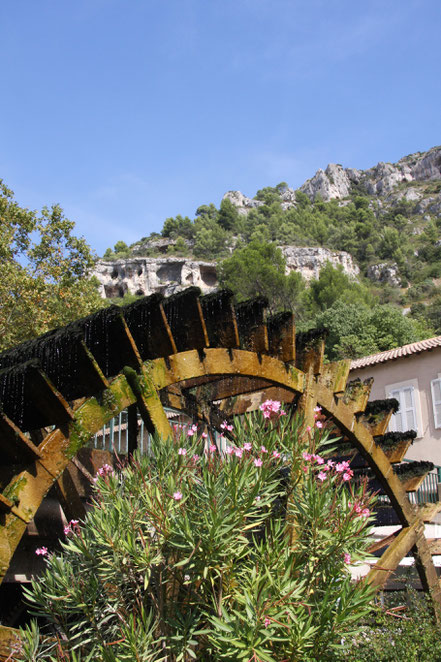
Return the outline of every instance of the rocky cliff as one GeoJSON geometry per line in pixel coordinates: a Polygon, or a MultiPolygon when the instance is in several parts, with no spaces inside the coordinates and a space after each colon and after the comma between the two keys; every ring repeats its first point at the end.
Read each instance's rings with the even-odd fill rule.
{"type": "MultiPolygon", "coordinates": [[[[403,198],[410,201],[420,201],[420,213],[427,211],[434,213],[441,213],[441,191],[434,195],[427,195],[427,183],[441,179],[441,147],[437,146],[426,152],[407,155],[394,164],[381,162],[366,171],[352,168],[344,168],[339,164],[329,164],[325,170],[319,169],[312,178],[308,180],[298,189],[314,201],[319,195],[325,202],[335,198],[343,200],[357,191],[373,196],[385,198],[390,204],[403,198]]],[[[246,197],[239,191],[229,191],[224,196],[236,206],[240,214],[247,214],[251,209],[261,206],[264,202],[246,197]]],[[[282,208],[287,209],[296,205],[294,189],[288,188],[281,194],[282,208]]]]}
{"type": "MultiPolygon", "coordinates": [[[[289,245],[281,246],[289,272],[298,271],[307,281],[318,277],[322,266],[328,261],[335,266],[340,265],[352,279],[358,276],[359,268],[350,254],[336,249],[349,245],[353,250],[354,243],[344,242],[345,230],[336,225],[327,239],[327,247],[312,245],[321,240],[298,222],[295,215],[286,214],[287,229],[283,233],[275,231],[273,227],[285,223],[278,210],[286,211],[297,206],[296,191],[287,185],[261,190],[256,198],[249,198],[239,191],[229,191],[223,197],[235,206],[241,218],[235,225],[223,226],[214,204],[210,210],[224,235],[222,248],[201,250],[201,245],[218,241],[211,216],[206,220],[176,217],[174,230],[161,235],[154,234],[130,246],[130,257],[98,261],[95,274],[100,282],[102,297],[120,297],[127,293],[145,295],[156,292],[169,295],[190,285],[199,286],[203,292],[209,292],[218,286],[216,262],[209,261],[214,255],[231,253],[238,241],[249,241],[253,228],[247,230],[247,220],[254,220],[275,241],[282,243],[286,237],[299,237],[299,243],[310,243],[309,247],[289,245]],[[268,218],[273,212],[269,206],[275,199],[277,203],[271,227],[268,218]],[[194,251],[198,257],[173,257],[180,254],[194,255],[194,251]],[[253,210],[257,210],[253,219],[245,218],[253,210]]],[[[344,209],[360,195],[368,199],[371,226],[369,238],[360,233],[360,239],[363,249],[361,253],[353,251],[363,269],[363,275],[378,283],[398,287],[416,273],[419,279],[441,277],[441,260],[432,248],[441,246],[440,223],[437,218],[441,213],[441,147],[435,147],[426,152],[409,155],[394,163],[380,163],[367,170],[346,168],[338,164],[329,164],[325,170],[320,169],[298,189],[313,201],[320,197],[325,202],[337,199],[339,208],[344,209]],[[439,269],[429,264],[421,276],[414,263],[422,255],[427,262],[439,260],[439,269]],[[399,239],[397,227],[406,232],[407,244],[399,239]],[[429,232],[436,234],[436,241],[423,234],[430,224],[429,232]],[[398,214],[407,214],[407,220],[401,216],[394,222],[394,207],[398,214]]],[[[344,220],[349,231],[361,232],[350,215],[344,220]]],[[[350,213],[356,218],[356,208],[353,204],[350,213]]],[[[304,199],[298,210],[300,216],[304,199]]],[[[331,223],[328,216],[324,222],[331,223]]]]}
{"type": "MultiPolygon", "coordinates": [[[[202,293],[209,293],[218,287],[216,262],[207,262],[175,257],[162,257],[156,258],[134,257],[116,260],[98,260],[94,273],[100,284],[100,294],[105,298],[123,297],[127,293],[137,295],[148,295],[154,293],[161,293],[167,296],[193,285],[200,287],[202,293]]],[[[298,270],[307,281],[318,277],[322,266],[329,260],[334,266],[341,265],[344,272],[352,278],[357,278],[359,270],[348,253],[341,251],[333,251],[318,247],[306,247],[282,246],[282,251],[286,260],[287,273],[298,270]]]]}
{"type": "Polygon", "coordinates": [[[217,282],[216,263],[197,261],[177,257],[159,258],[134,257],[115,260],[99,260],[96,265],[94,273],[100,284],[100,292],[103,297],[108,298],[122,297],[127,293],[137,295],[148,295],[154,293],[160,293],[167,296],[193,285],[200,287],[203,292],[209,292],[216,288],[217,282]]]}

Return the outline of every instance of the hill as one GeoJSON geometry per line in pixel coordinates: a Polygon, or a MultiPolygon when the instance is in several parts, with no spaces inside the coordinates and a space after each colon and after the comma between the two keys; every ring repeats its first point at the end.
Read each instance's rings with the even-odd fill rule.
{"type": "MultiPolygon", "coordinates": [[[[156,287],[170,293],[170,287],[180,288],[193,283],[212,288],[220,282],[231,285],[226,274],[229,261],[243,256],[245,247],[273,245],[281,247],[285,271],[306,276],[309,268],[309,282],[318,282],[318,272],[328,261],[348,278],[345,287],[353,293],[345,295],[348,302],[354,297],[354,277],[358,278],[358,300],[371,307],[378,303],[387,303],[400,307],[410,318],[424,325],[427,331],[441,333],[441,147],[406,156],[395,163],[380,163],[365,171],[330,163],[325,170],[319,170],[296,191],[284,183],[260,189],[252,199],[237,190],[225,194],[218,208],[212,203],[199,206],[193,219],[179,215],[165,220],[161,233],[144,237],[129,247],[121,240],[113,250],[108,249],[98,267],[98,274],[102,282],[102,272],[106,270],[114,285],[113,296],[126,292],[149,294],[139,286],[135,291],[130,284],[120,290],[131,259],[134,265],[131,271],[143,269],[141,262],[147,260],[151,272],[161,268],[164,279],[158,278],[156,287]],[[187,276],[179,282],[169,274],[180,272],[176,262],[187,265],[187,276]],[[207,283],[203,273],[209,274],[207,283]]],[[[329,308],[339,297],[328,299],[326,305],[310,305],[314,290],[311,285],[308,305],[298,307],[299,318],[307,322],[319,310],[329,308]]],[[[300,290],[294,288],[298,299],[300,290]]]]}

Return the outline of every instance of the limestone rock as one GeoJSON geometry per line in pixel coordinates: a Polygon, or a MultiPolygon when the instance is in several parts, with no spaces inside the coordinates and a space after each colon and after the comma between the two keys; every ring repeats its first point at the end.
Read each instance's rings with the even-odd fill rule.
{"type": "Polygon", "coordinates": [[[100,294],[105,298],[123,297],[126,293],[141,295],[148,295],[154,293],[161,293],[167,296],[193,285],[200,287],[202,293],[208,293],[215,289],[217,285],[216,263],[190,260],[183,258],[157,258],[135,257],[113,261],[99,260],[95,267],[94,274],[100,283],[100,294]]]}
{"type": "Polygon", "coordinates": [[[401,284],[401,280],[398,274],[398,265],[395,263],[379,263],[368,267],[367,275],[372,281],[390,285],[394,286],[398,286],[401,284]]]}
{"type": "MultiPolygon", "coordinates": [[[[300,189],[304,193],[313,201],[319,194],[324,201],[328,201],[331,199],[339,199],[347,197],[350,193],[351,187],[351,179],[348,173],[340,164],[329,164],[325,171],[319,169],[313,178],[306,181],[300,189]]],[[[355,171],[351,173],[353,179],[355,178],[354,174],[355,171]]]]}
{"type": "Polygon", "coordinates": [[[282,246],[281,249],[286,261],[287,273],[294,271],[300,272],[303,278],[308,281],[318,278],[322,267],[329,261],[334,268],[342,266],[343,272],[351,278],[355,279],[359,274],[359,268],[354,262],[352,256],[348,253],[344,251],[333,251],[325,248],[317,247],[306,247],[282,246]]]}
{"type": "Polygon", "coordinates": [[[360,185],[368,194],[378,196],[386,196],[396,190],[397,186],[404,183],[441,179],[441,147],[435,147],[427,152],[414,154],[404,157],[394,164],[381,162],[369,169],[363,171],[350,168],[344,168],[340,165],[330,164],[325,171],[319,169],[313,177],[305,182],[299,189],[313,201],[320,195],[325,202],[331,199],[341,199],[349,196],[353,185],[360,185]]]}
{"type": "MultiPolygon", "coordinates": [[[[218,287],[217,266],[215,262],[208,262],[176,257],[161,257],[157,258],[141,257],[133,257],[119,260],[100,260],[96,263],[94,274],[100,284],[100,295],[105,298],[123,297],[126,293],[138,295],[149,295],[153,293],[161,293],[167,296],[193,285],[198,286],[205,295],[218,287]]],[[[341,251],[333,251],[318,247],[306,247],[284,246],[280,248],[285,257],[287,273],[298,271],[307,281],[318,277],[321,269],[328,260],[333,266],[342,265],[344,272],[352,278],[357,278],[359,270],[348,253],[341,251]]]]}
{"type": "Polygon", "coordinates": [[[229,191],[223,195],[223,199],[228,199],[237,209],[240,214],[245,215],[252,209],[264,205],[263,201],[256,200],[249,198],[244,195],[239,191],[229,191]]]}

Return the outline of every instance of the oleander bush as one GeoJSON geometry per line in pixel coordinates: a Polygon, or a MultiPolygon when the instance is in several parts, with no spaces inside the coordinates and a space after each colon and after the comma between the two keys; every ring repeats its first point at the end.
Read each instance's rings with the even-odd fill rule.
{"type": "Polygon", "coordinates": [[[360,619],[369,613],[373,590],[365,583],[351,580],[350,567],[366,557],[371,521],[372,500],[364,486],[354,486],[348,462],[335,463],[325,455],[332,444],[318,409],[314,428],[304,425],[299,417],[284,413],[279,402],[266,401],[260,411],[222,425],[227,445],[222,453],[206,433],[199,434],[196,425],[176,431],[172,439],[153,439],[151,454],[132,458],[116,472],[105,465],[96,476],[93,506],[82,523],[72,522],[67,529],[61,553],[48,551],[44,575],[34,579],[26,594],[31,611],[39,619],[24,630],[20,660],[185,662],[195,659],[203,662],[238,661],[271,662],[333,660],[344,638],[358,636],[360,619]]]}

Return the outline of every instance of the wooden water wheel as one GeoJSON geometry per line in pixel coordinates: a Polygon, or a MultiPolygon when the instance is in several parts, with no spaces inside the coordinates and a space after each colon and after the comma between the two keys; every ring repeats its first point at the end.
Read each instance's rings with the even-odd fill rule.
{"type": "MultiPolygon", "coordinates": [[[[294,404],[312,422],[317,404],[338,430],[346,446],[351,445],[389,499],[402,529],[375,547],[386,549],[369,573],[368,580],[380,589],[403,558],[412,552],[422,584],[436,604],[441,604],[441,589],[432,558],[433,550],[424,535],[424,525],[438,511],[438,505],[420,506],[410,503],[406,490],[414,489],[401,479],[378,442],[384,437],[395,403],[387,400],[368,404],[371,383],[347,383],[350,361],[324,364],[324,332],[296,334],[291,312],[266,317],[266,301],[260,298],[233,306],[231,292],[225,290],[202,297],[195,287],[168,298],[152,295],[123,308],[113,306],[0,355],[0,576],[2,580],[25,532],[53,485],[68,519],[84,508],[70,476],[77,453],[101,427],[123,410],[139,411],[148,429],[167,436],[171,430],[163,406],[170,406],[200,418],[215,427],[225,418],[254,409],[267,398],[294,404]]],[[[5,628],[0,630],[0,644],[5,655],[15,632],[5,628]]],[[[136,444],[136,415],[128,418],[134,422],[131,451],[136,444]]]]}

